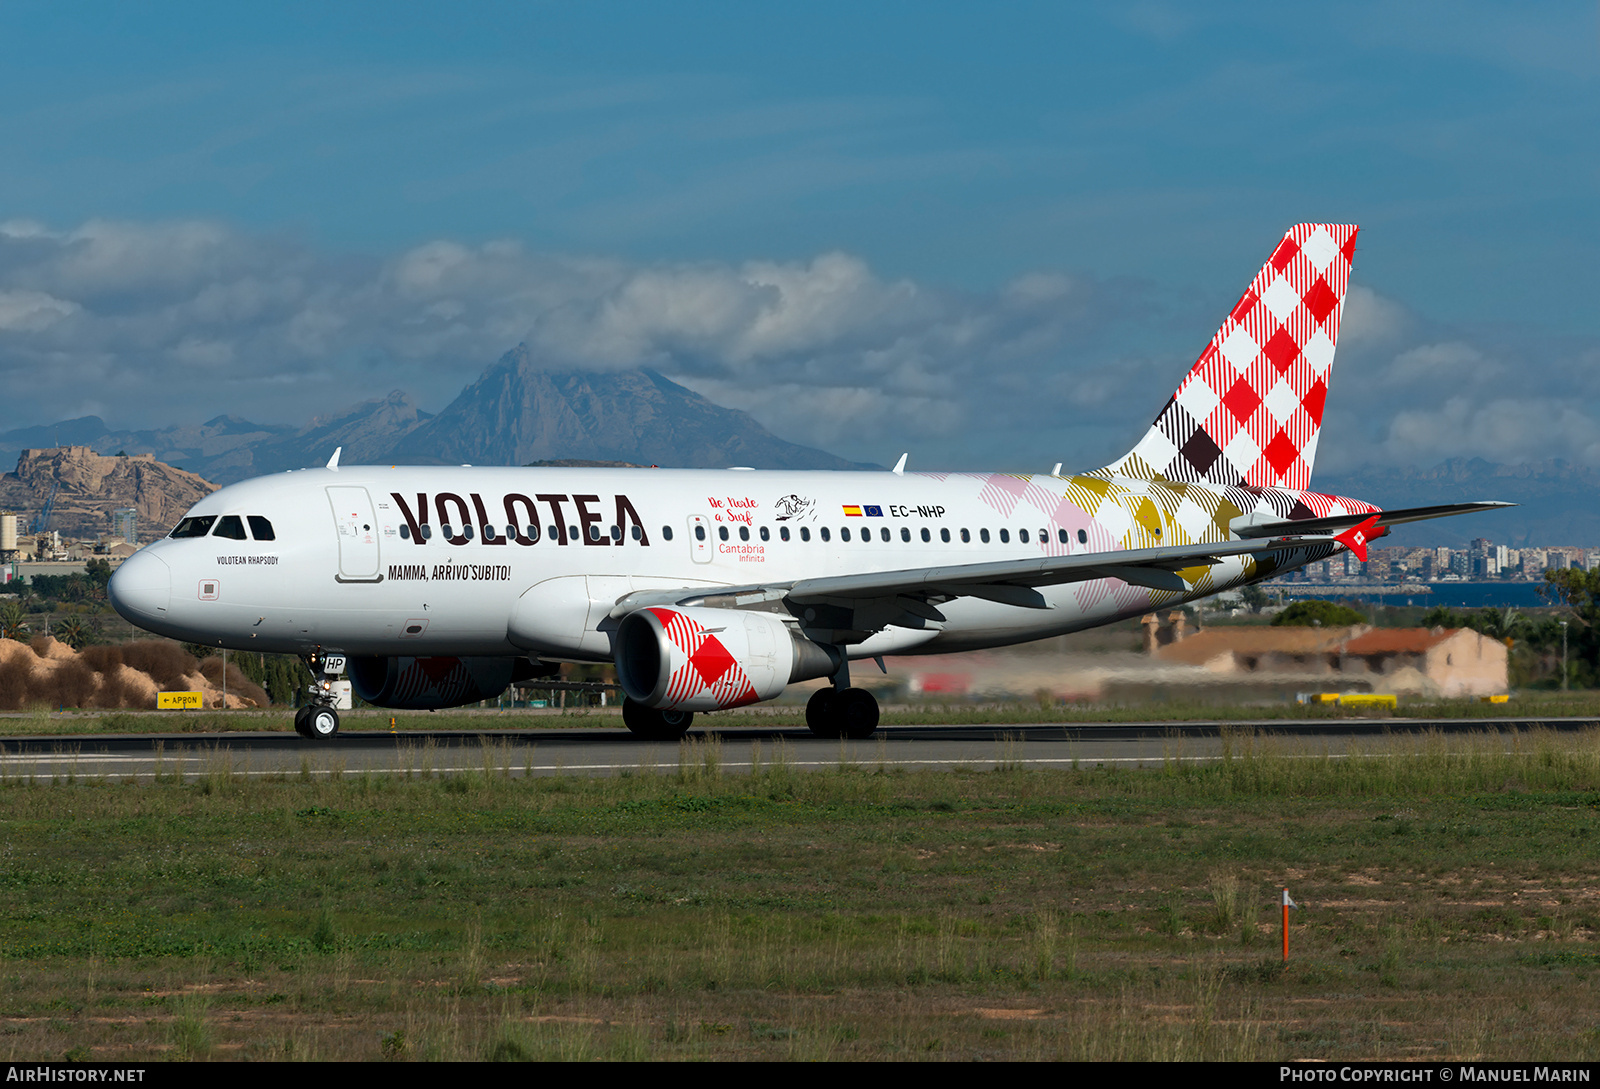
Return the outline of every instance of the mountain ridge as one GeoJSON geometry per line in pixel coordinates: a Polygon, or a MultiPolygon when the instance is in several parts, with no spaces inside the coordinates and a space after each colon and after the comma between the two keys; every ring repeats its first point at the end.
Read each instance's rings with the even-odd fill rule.
{"type": "Polygon", "coordinates": [[[582,460],[704,468],[732,467],[832,469],[868,468],[817,449],[780,440],[747,413],[720,406],[650,369],[609,372],[553,371],[542,368],[522,344],[489,366],[438,415],[427,413],[403,390],[318,414],[301,427],[258,423],[224,413],[199,424],[147,429],[114,429],[96,415],[0,432],[0,458],[17,457],[26,449],[83,446],[103,455],[146,454],[220,484],[323,463],[337,446],[345,464],[524,464],[531,461],[582,460]]]}

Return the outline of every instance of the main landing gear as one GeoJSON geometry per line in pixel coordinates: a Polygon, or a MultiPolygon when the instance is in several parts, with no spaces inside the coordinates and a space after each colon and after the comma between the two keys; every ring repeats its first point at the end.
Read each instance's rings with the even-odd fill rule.
{"type": "Polygon", "coordinates": [[[647,740],[672,741],[681,739],[691,726],[695,714],[690,711],[651,709],[630,698],[625,698],[622,710],[623,722],[633,734],[647,740]]]}
{"type": "Polygon", "coordinates": [[[296,733],[309,740],[324,741],[333,738],[339,731],[340,722],[331,685],[343,667],[343,658],[338,659],[338,668],[330,671],[324,667],[331,664],[321,654],[304,655],[304,660],[314,676],[320,678],[307,687],[308,704],[296,711],[294,726],[296,733]]]}
{"type": "Polygon", "coordinates": [[[876,731],[880,717],[879,706],[874,696],[866,690],[850,687],[848,660],[843,660],[833,678],[833,687],[820,689],[808,701],[806,712],[807,725],[811,732],[817,737],[863,739],[869,737],[876,731]]]}

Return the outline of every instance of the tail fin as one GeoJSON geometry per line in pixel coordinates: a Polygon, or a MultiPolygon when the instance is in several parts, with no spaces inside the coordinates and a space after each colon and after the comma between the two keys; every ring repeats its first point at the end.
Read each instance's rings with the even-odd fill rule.
{"type": "Polygon", "coordinates": [[[1308,489],[1358,229],[1352,225],[1299,224],[1287,233],[1139,444],[1103,472],[1141,478],[1204,483],[1216,486],[1269,486],[1301,491],[1308,489]]]}

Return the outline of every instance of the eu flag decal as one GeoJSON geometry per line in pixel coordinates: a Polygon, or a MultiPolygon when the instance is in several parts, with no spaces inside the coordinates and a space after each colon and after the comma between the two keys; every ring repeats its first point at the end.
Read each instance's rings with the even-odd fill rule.
{"type": "Polygon", "coordinates": [[[881,505],[863,505],[864,514],[869,517],[883,517],[883,511],[881,505]]]}

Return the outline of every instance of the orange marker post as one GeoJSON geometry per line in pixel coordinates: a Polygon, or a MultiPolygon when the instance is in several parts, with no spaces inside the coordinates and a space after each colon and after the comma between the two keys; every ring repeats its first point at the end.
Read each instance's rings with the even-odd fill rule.
{"type": "Polygon", "coordinates": [[[1285,886],[1282,891],[1282,905],[1281,909],[1282,921],[1282,953],[1283,961],[1287,963],[1289,956],[1289,946],[1288,941],[1289,929],[1288,925],[1289,911],[1292,908],[1298,909],[1298,905],[1290,898],[1289,891],[1285,886]]]}

